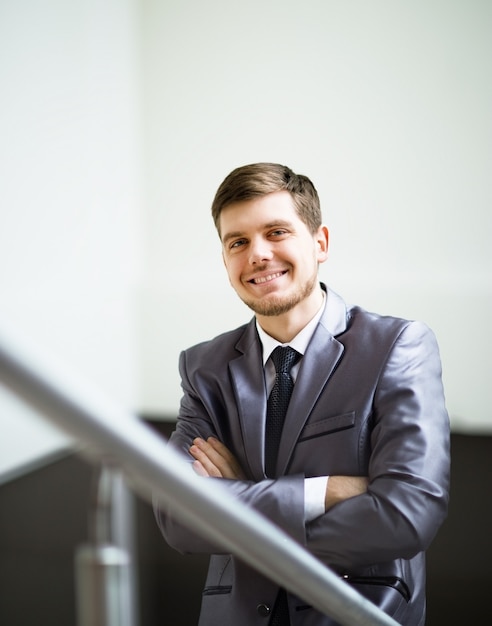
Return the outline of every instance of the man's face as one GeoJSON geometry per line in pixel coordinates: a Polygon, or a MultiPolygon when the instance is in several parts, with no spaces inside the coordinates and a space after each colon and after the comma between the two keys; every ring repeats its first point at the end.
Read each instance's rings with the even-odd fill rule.
{"type": "Polygon", "coordinates": [[[228,205],[220,215],[220,231],[223,248],[223,258],[231,284],[241,299],[259,315],[268,316],[285,314],[300,304],[308,303],[318,282],[318,264],[326,260],[328,245],[328,230],[323,226],[313,235],[297,213],[290,192],[280,191],[261,197],[228,205]]]}

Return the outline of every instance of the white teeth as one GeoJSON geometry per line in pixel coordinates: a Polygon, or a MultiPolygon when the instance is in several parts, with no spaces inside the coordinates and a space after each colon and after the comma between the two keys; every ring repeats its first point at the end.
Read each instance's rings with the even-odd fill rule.
{"type": "Polygon", "coordinates": [[[253,279],[253,282],[256,284],[264,283],[269,281],[275,278],[282,276],[283,272],[277,272],[277,273],[266,276],[253,279]]]}

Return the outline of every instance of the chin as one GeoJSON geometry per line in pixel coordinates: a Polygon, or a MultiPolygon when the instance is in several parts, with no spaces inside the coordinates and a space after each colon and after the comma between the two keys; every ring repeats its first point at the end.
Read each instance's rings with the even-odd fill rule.
{"type": "Polygon", "coordinates": [[[257,314],[270,317],[277,316],[287,313],[310,296],[318,283],[316,274],[312,280],[308,281],[303,287],[296,290],[292,293],[285,295],[275,295],[273,294],[267,295],[263,298],[251,298],[246,295],[245,297],[239,296],[245,304],[257,314]]]}
{"type": "Polygon", "coordinates": [[[267,300],[254,300],[246,298],[242,298],[243,302],[258,315],[269,317],[281,315],[290,311],[300,302],[300,299],[295,297],[291,298],[282,297],[284,298],[275,297],[267,300]]]}

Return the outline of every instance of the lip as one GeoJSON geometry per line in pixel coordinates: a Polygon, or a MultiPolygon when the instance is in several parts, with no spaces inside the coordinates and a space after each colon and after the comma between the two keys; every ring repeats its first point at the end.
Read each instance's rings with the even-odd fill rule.
{"type": "Polygon", "coordinates": [[[267,285],[280,278],[286,274],[288,270],[279,270],[275,271],[270,271],[255,275],[251,278],[245,281],[252,285],[259,286],[267,285]]]}

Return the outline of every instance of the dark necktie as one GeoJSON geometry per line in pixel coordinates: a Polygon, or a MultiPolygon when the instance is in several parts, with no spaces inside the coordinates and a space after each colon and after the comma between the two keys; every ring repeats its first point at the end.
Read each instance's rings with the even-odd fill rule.
{"type": "Polygon", "coordinates": [[[274,364],[276,372],[275,380],[267,404],[267,410],[265,436],[265,469],[267,477],[274,477],[279,444],[286,413],[294,384],[289,371],[302,355],[289,346],[285,347],[279,346],[271,353],[271,358],[274,364]]]}
{"type": "MultiPolygon", "coordinates": [[[[284,421],[294,384],[290,372],[291,368],[302,356],[292,348],[279,346],[272,352],[271,356],[276,372],[275,381],[268,399],[265,435],[265,469],[267,476],[274,477],[279,443],[284,421]]],[[[269,626],[290,626],[290,621],[286,593],[284,589],[280,589],[274,606],[269,626]]]]}

